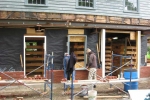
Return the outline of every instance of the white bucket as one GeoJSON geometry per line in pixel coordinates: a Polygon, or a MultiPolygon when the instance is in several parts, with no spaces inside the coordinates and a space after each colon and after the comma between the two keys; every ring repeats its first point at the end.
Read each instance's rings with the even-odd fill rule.
{"type": "Polygon", "coordinates": [[[89,90],[88,93],[88,100],[96,100],[97,96],[97,91],[93,90],[89,90]]]}
{"type": "Polygon", "coordinates": [[[86,96],[88,93],[88,86],[86,85],[81,85],[81,87],[82,93],[81,91],[80,96],[86,96]]]}

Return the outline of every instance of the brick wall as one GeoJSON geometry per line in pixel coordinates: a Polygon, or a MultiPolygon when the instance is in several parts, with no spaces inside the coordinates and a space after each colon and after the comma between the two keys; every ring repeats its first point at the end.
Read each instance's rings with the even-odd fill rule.
{"type": "MultiPolygon", "coordinates": [[[[54,79],[54,83],[60,83],[61,79],[65,77],[64,76],[63,72],[64,74],[63,70],[53,70],[54,79]]],[[[84,70],[77,70],[76,73],[76,80],[83,80],[88,78],[88,71],[84,70]]],[[[150,67],[144,66],[145,67],[141,67],[140,72],[140,78],[145,78],[150,77],[150,67]]],[[[23,79],[24,72],[22,71],[17,71],[19,72],[15,71],[17,72],[4,72],[7,74],[16,79],[23,79]]],[[[10,79],[10,78],[1,73],[0,72],[0,77],[3,79],[10,79]]],[[[100,69],[98,69],[97,72],[98,75],[102,76],[102,70],[100,69]]],[[[49,71],[49,77],[51,73],[49,71]]],[[[47,75],[48,77],[48,73],[47,71],[47,75]]]]}
{"type": "Polygon", "coordinates": [[[4,74],[3,74],[0,72],[0,75],[1,79],[12,79],[8,77],[9,76],[4,75],[5,73],[6,74],[16,79],[23,79],[24,77],[24,72],[22,71],[17,71],[13,72],[4,72],[4,74]]]}
{"type": "Polygon", "coordinates": [[[141,67],[140,72],[140,78],[145,78],[150,77],[150,67],[146,66],[142,66],[144,67],[141,67]]]}
{"type": "MultiPolygon", "coordinates": [[[[54,73],[53,72],[54,78],[54,83],[60,83],[61,79],[65,78],[64,77],[64,71],[62,70],[55,70],[53,71],[54,73]]],[[[83,80],[88,79],[88,71],[84,70],[76,70],[76,80],[83,80]]],[[[98,69],[97,72],[98,75],[102,76],[102,70],[100,69],[98,69]]],[[[47,71],[47,78],[51,77],[51,72],[48,73],[47,71]]]]}

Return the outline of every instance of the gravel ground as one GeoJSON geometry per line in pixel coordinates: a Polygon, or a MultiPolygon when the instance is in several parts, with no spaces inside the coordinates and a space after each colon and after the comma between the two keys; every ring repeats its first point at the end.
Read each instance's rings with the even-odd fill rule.
{"type": "MultiPolygon", "coordinates": [[[[47,90],[48,91],[44,92],[44,88],[43,84],[39,85],[29,86],[38,91],[43,93],[41,94],[40,94],[24,86],[10,86],[2,90],[0,90],[0,94],[7,95],[6,97],[0,97],[0,100],[17,100],[16,97],[20,97],[18,96],[25,98],[22,100],[50,100],[50,93],[51,93],[49,88],[47,86],[47,90]],[[9,94],[13,95],[10,98],[9,94]],[[15,95],[18,94],[20,95],[15,95]]],[[[115,87],[116,86],[122,89],[124,88],[124,85],[122,83],[118,83],[114,84],[115,86],[112,86],[110,89],[110,84],[104,83],[106,84],[98,84],[97,83],[96,88],[93,89],[97,91],[98,96],[127,96],[129,95],[125,93],[120,91],[120,90],[115,87]]],[[[70,99],[71,95],[64,95],[63,84],[59,83],[53,85],[53,95],[52,100],[65,100],[70,99]]],[[[150,78],[146,78],[148,79],[140,79],[139,84],[139,89],[150,89],[150,78]]],[[[103,98],[99,99],[99,98],[96,100],[130,100],[127,98],[117,98],[119,99],[113,98],[103,98]]],[[[74,93],[77,93],[81,91],[81,89],[80,85],[75,85],[74,93]]],[[[75,100],[89,100],[84,98],[79,96],[75,96],[74,99],[75,100]]],[[[0,89],[2,88],[1,86],[0,89]]],[[[69,91],[70,93],[70,90],[69,91]]]]}

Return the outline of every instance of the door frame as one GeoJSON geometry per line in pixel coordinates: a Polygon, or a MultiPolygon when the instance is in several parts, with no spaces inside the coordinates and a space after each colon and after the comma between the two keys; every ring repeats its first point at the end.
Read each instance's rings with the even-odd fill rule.
{"type": "MultiPolygon", "coordinates": [[[[113,34],[114,33],[125,33],[129,34],[129,33],[133,32],[133,31],[126,31],[112,30],[101,29],[101,54],[102,68],[102,77],[105,77],[105,48],[106,40],[105,42],[106,35],[108,32],[113,34]]],[[[134,32],[135,32],[136,36],[135,34],[136,42],[137,56],[137,66],[136,69],[137,67],[138,78],[140,78],[140,71],[141,57],[141,31],[135,31],[134,32]]]]}
{"type": "MultiPolygon", "coordinates": [[[[25,54],[26,50],[24,49],[26,49],[26,45],[25,38],[42,38],[40,37],[44,38],[44,62],[46,60],[45,56],[47,48],[46,47],[47,42],[46,37],[47,36],[36,36],[32,35],[34,36],[24,36],[24,43],[23,41],[24,45],[23,48],[24,46],[23,50],[24,48],[23,52],[24,50],[24,58],[23,56],[24,60],[24,77],[26,77],[26,62],[25,64],[26,60],[26,55],[25,54]]],[[[44,65],[44,73],[45,73],[45,63],[44,65]]],[[[45,74],[44,74],[44,75],[45,75],[45,74]]]]}
{"type": "MultiPolygon", "coordinates": [[[[67,35],[67,39],[68,37],[67,42],[67,53],[71,52],[70,51],[69,47],[70,49],[70,44],[69,40],[70,42],[70,37],[73,36],[77,36],[81,37],[81,36],[85,37],[84,51],[84,67],[86,67],[87,59],[86,51],[87,47],[87,35],[67,35]]],[[[85,70],[85,68],[78,68],[75,70],[85,70]]]]}

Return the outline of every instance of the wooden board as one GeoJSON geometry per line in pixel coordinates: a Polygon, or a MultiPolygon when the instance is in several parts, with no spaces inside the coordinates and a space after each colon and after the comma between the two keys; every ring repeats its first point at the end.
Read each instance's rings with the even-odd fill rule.
{"type": "Polygon", "coordinates": [[[85,37],[81,36],[71,36],[70,38],[70,42],[85,42],[85,37]]]}
{"type": "Polygon", "coordinates": [[[74,45],[74,48],[80,49],[84,48],[84,45],[74,45]]]}
{"type": "Polygon", "coordinates": [[[84,29],[68,29],[68,34],[84,34],[84,29]]]}
{"type": "Polygon", "coordinates": [[[75,67],[76,68],[83,68],[84,66],[84,62],[83,61],[81,62],[76,62],[75,67]]]}
{"type": "Polygon", "coordinates": [[[74,51],[74,54],[84,54],[84,51],[74,51]]]}
{"type": "Polygon", "coordinates": [[[26,57],[26,61],[36,61],[40,60],[40,61],[45,59],[43,58],[31,57],[26,57]]]}
{"type": "Polygon", "coordinates": [[[36,70],[33,72],[44,72],[44,69],[36,69],[38,70],[32,69],[26,69],[26,72],[30,72],[34,70],[36,70]]]}
{"type": "Polygon", "coordinates": [[[130,40],[135,40],[135,32],[131,32],[130,35],[130,40]]]}
{"type": "Polygon", "coordinates": [[[27,35],[28,34],[35,34],[35,28],[26,28],[27,35]]]}
{"type": "Polygon", "coordinates": [[[77,58],[76,56],[77,60],[79,60],[83,59],[84,61],[84,56],[77,56],[77,58]]]}
{"type": "Polygon", "coordinates": [[[26,51],[26,54],[33,54],[40,55],[44,55],[44,51],[26,51]]]}
{"type": "Polygon", "coordinates": [[[26,66],[31,66],[29,67],[35,66],[39,66],[39,68],[42,64],[43,66],[43,63],[27,63],[26,66]]]}

